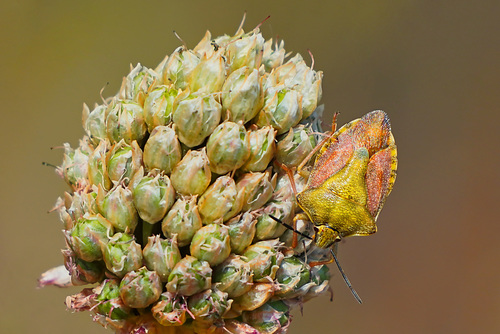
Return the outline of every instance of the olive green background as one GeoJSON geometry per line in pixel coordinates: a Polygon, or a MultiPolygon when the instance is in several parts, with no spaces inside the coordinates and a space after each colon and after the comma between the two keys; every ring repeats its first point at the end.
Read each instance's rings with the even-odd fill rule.
{"type": "Polygon", "coordinates": [[[0,333],[106,333],[99,325],[92,323],[89,314],[70,314],[63,304],[66,295],[75,293],[78,289],[36,288],[36,279],[41,272],[62,262],[60,251],[64,243],[57,215],[46,213],[67,188],[51,168],[42,166],[41,161],[59,164],[63,155],[60,149],[49,149],[68,142],[75,146],[83,133],[81,126],[81,104],[100,102],[99,91],[105,86],[104,96],[114,95],[131,64],[141,63],[153,67],[180,44],[173,34],[174,29],[192,49],[208,28],[215,35],[235,32],[243,14],[247,10],[246,30],[250,30],[271,14],[261,27],[265,37],[283,37],[287,50],[302,53],[308,60],[307,49],[315,56],[315,69],[324,70],[323,99],[327,111],[325,121],[328,128],[334,111],[340,111],[339,125],[375,109],[383,109],[390,115],[399,153],[399,172],[395,187],[378,220],[379,232],[373,236],[348,238],[340,247],[340,261],[365,304],[358,305],[332,265],[334,297],[333,303],[326,294],[305,304],[302,312],[294,310],[290,333],[500,333],[499,165],[500,1],[323,1],[319,0],[295,1],[51,1],[2,1],[0,8],[1,183],[0,280],[0,333]]]}

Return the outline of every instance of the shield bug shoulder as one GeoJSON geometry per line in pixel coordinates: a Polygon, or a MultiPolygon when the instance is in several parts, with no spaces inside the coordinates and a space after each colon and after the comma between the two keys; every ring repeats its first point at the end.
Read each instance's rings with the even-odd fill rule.
{"type": "MultiPolygon", "coordinates": [[[[397,165],[397,151],[388,116],[381,109],[365,114],[362,118],[354,120],[340,128],[318,145],[319,150],[312,168],[307,178],[307,183],[304,189],[296,195],[297,203],[304,212],[294,216],[294,227],[297,220],[301,219],[313,222],[315,231],[314,240],[316,245],[321,248],[329,248],[344,237],[370,235],[377,231],[376,220],[395,182],[397,165]]],[[[332,261],[311,262],[310,266],[332,262],[334,260],[339,264],[332,249],[332,261]]],[[[298,167],[298,172],[303,175],[308,174],[303,168],[309,157],[298,167]]],[[[350,284],[339,266],[341,272],[350,288],[350,284]]],[[[290,178],[294,189],[293,177],[290,178]]],[[[360,300],[351,288],[356,298],[360,300]]],[[[285,167],[290,176],[290,171],[285,167]]],[[[335,118],[333,127],[335,130],[335,118]]],[[[296,234],[294,239],[296,245],[296,234]]]]}

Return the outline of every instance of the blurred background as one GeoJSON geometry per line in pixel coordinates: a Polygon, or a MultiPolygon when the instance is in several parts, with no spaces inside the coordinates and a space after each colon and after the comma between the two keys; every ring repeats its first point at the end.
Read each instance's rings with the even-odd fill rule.
{"type": "Polygon", "coordinates": [[[359,306],[332,265],[334,302],[326,295],[306,303],[302,311],[295,309],[290,334],[314,331],[320,333],[500,333],[500,322],[499,173],[500,1],[412,1],[408,0],[350,1],[166,1],[53,1],[19,0],[0,3],[0,60],[1,140],[0,283],[3,291],[0,306],[0,333],[110,333],[92,322],[88,313],[70,314],[63,303],[66,295],[76,293],[79,289],[36,288],[37,278],[44,270],[62,263],[60,250],[65,244],[57,214],[46,213],[67,188],[51,168],[42,166],[42,161],[60,165],[63,151],[50,149],[67,141],[74,147],[83,134],[81,123],[82,103],[93,104],[100,101],[99,91],[105,86],[104,96],[114,95],[131,64],[141,63],[152,68],[180,44],[172,32],[176,31],[191,49],[210,29],[213,36],[235,32],[246,9],[245,31],[251,30],[270,14],[260,29],[266,38],[277,37],[284,39],[286,50],[300,53],[308,60],[307,49],[315,55],[315,69],[324,71],[323,102],[326,108],[325,124],[328,128],[334,111],[341,112],[338,120],[341,125],[374,109],[383,109],[389,114],[399,152],[399,171],[394,190],[378,220],[379,232],[372,236],[347,239],[339,248],[340,260],[364,303],[359,306]]]}

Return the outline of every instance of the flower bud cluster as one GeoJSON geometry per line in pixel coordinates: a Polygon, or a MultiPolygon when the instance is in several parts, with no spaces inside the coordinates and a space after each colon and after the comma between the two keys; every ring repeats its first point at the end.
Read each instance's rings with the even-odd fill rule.
{"type": "MultiPolygon", "coordinates": [[[[86,135],[75,150],[65,143],[63,163],[57,170],[72,189],[57,203],[68,248],[63,251],[68,276],[73,285],[98,284],[92,291],[73,296],[69,307],[76,310],[80,304],[90,305],[96,320],[120,333],[143,332],[153,328],[174,327],[184,332],[285,333],[290,321],[288,310],[328,289],[328,267],[310,269],[305,257],[315,245],[303,242],[293,250],[291,246],[291,232],[272,218],[291,224],[298,210],[288,177],[275,161],[294,168],[316,147],[310,120],[320,117],[315,111],[321,97],[322,72],[311,69],[299,54],[287,60],[283,42],[266,41],[257,29],[247,33],[240,29],[235,35],[212,38],[209,32],[192,51],[180,46],[154,69],[139,64],[125,77],[118,93],[92,110],[84,104],[83,125],[86,135]]],[[[296,175],[296,182],[299,187],[305,180],[296,175]]]]}

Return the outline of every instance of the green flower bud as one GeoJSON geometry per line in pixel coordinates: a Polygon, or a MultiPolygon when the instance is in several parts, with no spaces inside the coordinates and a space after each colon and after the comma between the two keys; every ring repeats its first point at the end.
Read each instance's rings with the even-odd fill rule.
{"type": "Polygon", "coordinates": [[[282,300],[275,300],[267,303],[256,310],[249,312],[244,312],[242,318],[242,319],[263,334],[269,334],[286,332],[290,322],[289,308],[282,300]]]}
{"type": "Polygon", "coordinates": [[[201,260],[207,261],[212,267],[221,263],[231,254],[230,240],[227,226],[216,224],[210,224],[201,228],[196,232],[191,241],[190,250],[191,255],[201,260]]]}
{"type": "Polygon", "coordinates": [[[133,316],[132,309],[124,304],[120,297],[119,281],[115,279],[106,279],[97,290],[99,291],[96,299],[98,302],[96,309],[97,313],[110,318],[110,320],[123,320],[133,316]]]}
{"type": "Polygon", "coordinates": [[[248,292],[238,297],[234,298],[232,309],[239,313],[242,311],[251,311],[257,309],[263,305],[273,296],[275,288],[273,283],[254,283],[251,288],[248,292]]]}
{"type": "Polygon", "coordinates": [[[230,309],[232,300],[228,300],[228,294],[217,289],[207,289],[188,298],[188,308],[195,321],[199,321],[203,322],[212,323],[223,317],[226,312],[230,309]]]}
{"type": "Polygon", "coordinates": [[[128,272],[123,278],[120,283],[120,296],[125,304],[126,305],[133,308],[144,308],[157,301],[161,295],[162,287],[159,275],[154,271],[148,271],[146,267],[143,267],[135,271],[128,272]]]}
{"type": "Polygon", "coordinates": [[[133,233],[138,223],[139,219],[137,212],[134,206],[132,192],[130,189],[124,187],[120,184],[118,184],[106,194],[105,191],[102,187],[99,187],[96,200],[99,211],[106,219],[108,219],[116,230],[122,232],[128,232],[133,233]]]}
{"type": "Polygon", "coordinates": [[[278,67],[282,65],[285,57],[284,41],[281,40],[278,46],[278,41],[275,41],[274,48],[273,47],[273,41],[274,40],[270,39],[264,43],[263,57],[262,62],[267,72],[271,72],[271,70],[278,67]]]}
{"type": "Polygon", "coordinates": [[[215,222],[221,218],[225,221],[239,213],[243,204],[243,200],[242,196],[238,196],[238,193],[234,179],[227,175],[217,178],[215,181],[201,196],[198,201],[198,208],[204,224],[209,224],[215,222]]]}
{"type": "Polygon", "coordinates": [[[108,236],[114,232],[110,222],[100,215],[94,215],[86,214],[81,218],[79,219],[73,228],[69,231],[64,231],[66,237],[66,241],[77,257],[85,261],[90,262],[102,260],[103,256],[101,249],[101,244],[105,244],[108,240],[108,236]]]}
{"type": "Polygon", "coordinates": [[[145,137],[147,128],[144,119],[142,106],[132,101],[115,99],[108,107],[106,111],[106,130],[108,138],[112,143],[116,143],[123,139],[127,143],[129,144],[135,140],[141,144],[145,137]]]}
{"type": "Polygon", "coordinates": [[[204,148],[199,151],[188,151],[181,161],[175,166],[172,172],[171,177],[172,184],[176,191],[184,195],[201,195],[208,187],[211,181],[211,173],[209,165],[209,161],[204,148]]]}
{"type": "Polygon", "coordinates": [[[230,243],[232,252],[236,254],[240,254],[251,244],[255,234],[256,229],[255,228],[257,221],[252,214],[246,212],[241,215],[237,216],[226,223],[229,229],[230,243]]]}
{"type": "Polygon", "coordinates": [[[61,220],[65,223],[64,230],[70,230],[79,219],[83,217],[86,213],[91,214],[97,213],[97,207],[95,201],[96,193],[92,191],[89,188],[85,188],[70,194],[66,192],[64,201],[59,198],[57,203],[55,207],[58,211],[60,215],[61,220]]]}
{"type": "Polygon", "coordinates": [[[300,125],[289,130],[288,134],[278,141],[276,157],[277,161],[289,167],[295,167],[299,165],[316,146],[316,141],[312,133],[311,129],[301,125],[300,125]]]}
{"type": "Polygon", "coordinates": [[[86,145],[84,141],[80,141],[80,147],[76,149],[72,149],[68,143],[64,143],[64,153],[62,165],[56,168],[56,173],[58,174],[65,180],[67,184],[71,186],[73,190],[83,188],[87,185],[88,169],[88,161],[89,151],[86,150],[86,145]]]}
{"type": "Polygon", "coordinates": [[[250,267],[254,274],[253,278],[255,282],[267,282],[270,280],[274,280],[276,273],[283,258],[283,254],[277,251],[278,243],[277,239],[272,241],[261,241],[249,246],[242,255],[242,258],[249,263],[250,267]]]}
{"type": "Polygon", "coordinates": [[[286,231],[286,227],[273,219],[269,216],[271,215],[282,221],[283,223],[290,224],[292,220],[294,211],[294,203],[291,201],[275,202],[271,202],[266,205],[262,213],[257,219],[255,239],[260,240],[265,240],[279,237],[286,231]]]}
{"type": "Polygon", "coordinates": [[[153,224],[163,219],[167,212],[173,204],[175,199],[175,191],[168,176],[160,174],[154,176],[150,173],[148,176],[142,178],[133,188],[133,202],[141,219],[148,223],[153,224]]]}
{"type": "Polygon", "coordinates": [[[271,171],[269,170],[263,173],[258,172],[254,173],[247,173],[239,178],[236,184],[238,191],[242,193],[244,198],[242,211],[250,211],[255,210],[263,206],[271,197],[276,184],[276,174],[271,179],[271,171]]]}
{"type": "Polygon", "coordinates": [[[167,291],[186,296],[191,296],[206,289],[210,288],[212,271],[208,262],[198,260],[197,258],[188,255],[176,264],[168,278],[168,282],[166,286],[167,291]]]}
{"type": "Polygon", "coordinates": [[[167,282],[169,276],[173,268],[181,259],[181,255],[178,248],[176,235],[171,239],[161,239],[159,235],[149,236],[147,245],[143,248],[143,255],[146,266],[149,270],[153,270],[157,272],[162,282],[167,282]]]}
{"type": "Polygon", "coordinates": [[[83,127],[90,139],[94,145],[98,145],[101,140],[107,138],[106,131],[105,117],[105,113],[107,106],[103,105],[96,105],[91,112],[89,108],[85,103],[83,106],[82,119],[83,127]]]}
{"type": "Polygon", "coordinates": [[[264,94],[263,94],[258,69],[248,70],[248,67],[242,67],[229,75],[222,88],[222,109],[224,116],[227,112],[230,121],[237,122],[241,121],[245,123],[255,117],[263,105],[264,94]]]}
{"type": "Polygon", "coordinates": [[[181,142],[190,147],[194,147],[202,144],[206,137],[210,135],[219,123],[221,119],[221,114],[222,106],[215,99],[214,94],[199,96],[201,95],[193,95],[185,96],[190,93],[187,91],[179,94],[174,104],[173,121],[176,126],[175,128],[181,142]]]}
{"type": "Polygon", "coordinates": [[[196,204],[196,197],[180,197],[174,204],[165,217],[162,222],[162,233],[168,238],[172,238],[176,233],[179,247],[189,245],[193,236],[202,226],[202,221],[198,212],[198,208],[196,204]]]}
{"type": "Polygon", "coordinates": [[[210,162],[210,167],[213,172],[217,174],[225,174],[241,167],[248,159],[250,155],[249,141],[245,127],[241,123],[225,122],[218,126],[210,136],[207,143],[207,155],[210,162]]]}
{"type": "Polygon", "coordinates": [[[313,284],[307,292],[303,297],[303,300],[306,301],[319,295],[327,291],[331,293],[333,299],[333,293],[329,285],[330,275],[328,266],[324,265],[313,266],[310,270],[311,280],[313,284]]]}
{"type": "Polygon", "coordinates": [[[315,283],[310,283],[310,274],[308,266],[304,262],[293,256],[283,259],[277,272],[276,279],[279,284],[279,288],[276,292],[277,295],[283,298],[292,298],[301,295],[306,292],[310,286],[315,283]]]}
{"type": "Polygon", "coordinates": [[[190,75],[193,70],[200,61],[199,57],[191,50],[187,50],[183,47],[178,47],[174,52],[168,59],[165,63],[165,67],[161,71],[163,74],[163,80],[164,84],[168,85],[173,84],[180,89],[184,89],[188,87],[187,79],[190,75]]]}
{"type": "Polygon", "coordinates": [[[251,32],[236,39],[227,45],[226,55],[228,59],[229,72],[232,72],[240,68],[245,66],[251,69],[259,69],[262,61],[264,43],[264,39],[257,29],[256,29],[251,32]]]}
{"type": "Polygon", "coordinates": [[[286,63],[275,70],[274,75],[276,76],[279,83],[284,83],[286,86],[298,91],[302,102],[302,120],[308,117],[313,113],[317,106],[322,94],[322,89],[321,84],[323,75],[322,71],[316,72],[306,65],[301,55],[297,54],[286,63]]]}
{"type": "Polygon", "coordinates": [[[266,90],[263,109],[259,112],[255,119],[257,126],[262,127],[269,125],[273,126],[278,132],[280,134],[287,132],[289,129],[298,124],[302,117],[301,100],[297,91],[286,88],[283,86],[279,86],[275,87],[271,87],[266,90]]]}
{"type": "Polygon", "coordinates": [[[131,71],[127,76],[123,78],[123,82],[118,94],[118,97],[123,100],[130,100],[136,102],[142,106],[144,103],[145,97],[148,91],[150,91],[153,87],[159,83],[160,79],[159,75],[153,70],[143,66],[139,63],[131,71]]]}
{"type": "Polygon", "coordinates": [[[149,130],[147,131],[152,132],[155,127],[168,125],[171,121],[174,101],[180,91],[173,86],[167,86],[163,85],[156,88],[148,93],[145,99],[144,106],[144,118],[149,130]]]}
{"type": "Polygon", "coordinates": [[[224,323],[224,329],[227,333],[234,334],[259,334],[259,333],[256,329],[245,323],[241,321],[239,321],[235,319],[226,319],[224,323]]]}
{"type": "Polygon", "coordinates": [[[182,297],[174,293],[164,292],[160,297],[160,301],[153,306],[151,310],[154,318],[163,326],[179,326],[183,325],[186,321],[187,306],[185,301],[181,300],[182,297]]]}
{"type": "Polygon", "coordinates": [[[270,125],[257,130],[248,132],[250,152],[250,157],[240,169],[247,172],[251,171],[254,172],[261,172],[267,169],[270,162],[274,157],[276,151],[275,136],[276,132],[270,125]]]}
{"type": "Polygon", "coordinates": [[[251,289],[253,280],[253,274],[248,263],[242,260],[239,255],[231,254],[227,259],[215,268],[213,275],[213,281],[218,289],[228,293],[229,298],[234,298],[243,295],[251,289]]]}
{"type": "Polygon", "coordinates": [[[125,141],[121,141],[114,145],[107,155],[107,164],[108,176],[115,184],[123,181],[127,184],[137,171],[138,171],[142,164],[142,151],[136,141],[134,141],[130,144],[125,143],[125,141]]]}
{"type": "Polygon", "coordinates": [[[139,269],[142,265],[143,257],[141,247],[138,243],[136,243],[132,235],[124,233],[116,233],[109,241],[107,244],[102,246],[102,250],[104,255],[104,259],[107,269],[118,277],[122,277],[128,272],[139,269]]]}
{"type": "Polygon", "coordinates": [[[165,174],[171,175],[170,174],[176,164],[180,162],[182,155],[181,147],[175,132],[171,127],[163,126],[157,126],[152,132],[145,145],[143,156],[144,164],[147,170],[158,169],[162,170],[165,174]]]}
{"type": "Polygon", "coordinates": [[[225,60],[223,56],[225,49],[221,48],[219,50],[210,55],[204,54],[197,65],[190,74],[188,79],[189,87],[191,92],[209,93],[220,91],[226,77],[225,64],[225,60]]]}
{"type": "Polygon", "coordinates": [[[105,139],[100,141],[96,148],[89,157],[88,162],[88,175],[90,183],[97,186],[101,184],[104,189],[109,190],[112,186],[111,180],[108,175],[107,165],[106,158],[108,150],[110,146],[109,140],[105,139]]]}
{"type": "Polygon", "coordinates": [[[81,259],[76,256],[73,251],[69,249],[66,249],[62,251],[64,258],[65,267],[71,277],[71,282],[74,286],[90,284],[102,281],[104,277],[104,273],[105,267],[104,262],[100,261],[89,262],[81,259]]]}

